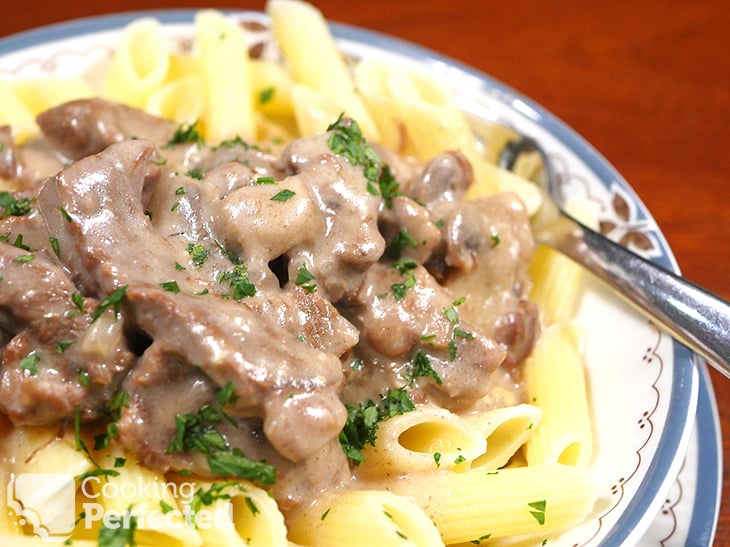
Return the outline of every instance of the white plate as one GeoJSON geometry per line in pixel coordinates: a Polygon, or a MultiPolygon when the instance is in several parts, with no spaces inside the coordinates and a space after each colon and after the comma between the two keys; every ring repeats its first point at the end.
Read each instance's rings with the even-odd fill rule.
{"type": "MultiPolygon", "coordinates": [[[[562,535],[559,544],[579,546],[637,544],[663,506],[683,462],[694,424],[700,378],[691,353],[638,315],[598,284],[592,285],[583,300],[579,314],[588,327],[586,357],[597,452],[592,465],[600,500],[587,523],[562,535]]],[[[502,84],[469,67],[418,46],[369,31],[342,25],[331,25],[341,49],[353,57],[375,56],[424,68],[450,84],[458,94],[460,105],[471,114],[511,125],[520,132],[537,138],[548,152],[565,192],[592,200],[605,233],[665,267],[677,271],[675,260],[653,218],[625,181],[608,162],[572,130],[536,104],[502,84]]],[[[81,75],[109,58],[120,28],[135,18],[145,15],[161,19],[171,38],[183,48],[190,43],[193,10],[133,13],[77,20],[20,34],[0,41],[0,77],[35,77],[45,75],[81,75]]],[[[718,507],[706,503],[698,510],[713,523],[705,528],[711,538],[718,507]]],[[[704,412],[700,417],[699,428],[717,434],[717,421],[704,412]]],[[[242,20],[268,23],[264,14],[248,12],[232,14],[242,20]]],[[[704,487],[719,493],[719,474],[695,480],[710,482],[704,487]]],[[[253,42],[271,39],[267,30],[249,32],[253,42]]],[[[712,395],[709,383],[702,379],[704,406],[712,395]]],[[[719,448],[711,454],[717,459],[719,448]]],[[[690,512],[694,524],[696,511],[690,512]]]]}

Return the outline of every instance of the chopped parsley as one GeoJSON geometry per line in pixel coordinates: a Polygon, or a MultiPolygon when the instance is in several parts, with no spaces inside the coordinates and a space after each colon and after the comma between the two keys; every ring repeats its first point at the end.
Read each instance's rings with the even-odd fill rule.
{"type": "Polygon", "coordinates": [[[418,266],[417,262],[412,260],[400,260],[393,265],[394,268],[399,271],[402,275],[406,275],[410,271],[414,269],[418,266]]]}
{"type": "Polygon", "coordinates": [[[474,335],[473,333],[467,332],[462,329],[457,327],[453,330],[454,337],[457,337],[469,340],[474,339],[474,335]]]}
{"type": "Polygon", "coordinates": [[[417,240],[410,234],[406,228],[402,227],[398,233],[388,245],[385,250],[385,256],[393,260],[399,260],[403,252],[406,247],[417,248],[418,244],[417,240]]]}
{"type": "Polygon", "coordinates": [[[440,229],[444,227],[445,223],[444,219],[439,219],[434,222],[434,224],[435,226],[440,229]]]}
{"type": "Polygon", "coordinates": [[[95,445],[93,450],[100,450],[108,447],[112,439],[119,435],[118,428],[116,422],[121,418],[121,409],[129,405],[129,396],[127,392],[123,391],[117,391],[107,403],[106,413],[111,415],[112,421],[107,424],[106,433],[94,436],[95,445]]]}
{"type": "Polygon", "coordinates": [[[232,405],[235,404],[239,397],[235,393],[235,389],[232,382],[228,382],[217,392],[215,398],[218,403],[222,406],[230,404],[232,405]]]}
{"type": "Polygon", "coordinates": [[[440,467],[440,462],[442,455],[440,452],[434,452],[433,456],[435,463],[437,467],[440,467]]]}
{"type": "Polygon", "coordinates": [[[327,142],[330,149],[336,154],[343,156],[351,165],[362,167],[364,176],[366,180],[366,190],[373,195],[381,195],[387,208],[392,207],[392,200],[395,196],[400,195],[399,186],[388,165],[383,163],[364,137],[357,122],[351,119],[345,119],[343,113],[326,129],[331,132],[327,142]]]}
{"type": "Polygon", "coordinates": [[[251,145],[245,141],[237,134],[234,138],[222,141],[215,147],[212,149],[215,151],[222,147],[231,148],[238,145],[243,147],[246,151],[251,148],[258,149],[258,147],[254,145],[251,145]]]}
{"type": "Polygon", "coordinates": [[[491,235],[491,239],[492,243],[491,247],[494,248],[498,246],[500,244],[501,240],[499,235],[495,233],[491,235]]]}
{"type": "Polygon", "coordinates": [[[62,354],[75,342],[73,341],[58,341],[55,346],[57,354],[62,354]]]}
{"type": "Polygon", "coordinates": [[[17,234],[16,238],[12,245],[17,248],[24,249],[22,250],[30,251],[30,247],[23,242],[24,238],[23,234],[18,233],[20,234],[17,234]]]}
{"type": "Polygon", "coordinates": [[[447,320],[452,324],[456,324],[459,320],[459,316],[458,311],[455,306],[443,309],[443,313],[447,320]]]}
{"type": "Polygon", "coordinates": [[[51,236],[49,239],[50,244],[53,251],[56,256],[60,256],[60,246],[59,241],[56,237],[51,236]]]}
{"type": "Polygon", "coordinates": [[[201,144],[205,144],[200,134],[196,128],[198,122],[196,121],[191,124],[181,124],[175,131],[173,135],[164,147],[168,148],[178,144],[190,143],[201,144]]]}
{"type": "Polygon", "coordinates": [[[297,193],[288,189],[284,189],[279,192],[270,198],[273,201],[278,201],[283,202],[287,201],[297,193]]]}
{"type": "Polygon", "coordinates": [[[27,356],[20,360],[19,364],[20,368],[29,372],[31,376],[38,376],[38,371],[37,364],[40,360],[40,356],[34,352],[30,352],[27,356]]]}
{"type": "Polygon", "coordinates": [[[409,288],[411,288],[416,285],[416,281],[415,277],[411,272],[403,283],[399,283],[393,284],[391,286],[395,300],[398,301],[404,298],[409,288]]]}
{"type": "Polygon", "coordinates": [[[267,185],[276,184],[276,181],[274,177],[270,176],[263,176],[261,177],[257,177],[254,181],[256,185],[267,185]]]}
{"type": "Polygon", "coordinates": [[[316,292],[317,286],[316,284],[310,284],[309,282],[315,279],[314,275],[307,268],[306,264],[302,264],[299,268],[297,272],[297,276],[294,284],[300,287],[309,293],[316,292]]]}
{"type": "Polygon", "coordinates": [[[79,369],[78,372],[78,379],[80,384],[84,387],[89,387],[90,383],[90,378],[88,372],[84,370],[79,369]]]}
{"type": "Polygon", "coordinates": [[[162,514],[166,514],[174,510],[174,508],[169,504],[163,500],[160,500],[159,503],[162,514]]]}
{"type": "Polygon", "coordinates": [[[410,362],[410,367],[407,378],[410,386],[414,383],[415,379],[419,377],[431,377],[438,385],[442,385],[442,380],[433,368],[427,355],[421,351],[418,351],[415,356],[410,362]]]}
{"type": "Polygon", "coordinates": [[[22,255],[15,258],[11,261],[18,263],[28,263],[34,260],[36,255],[32,254],[25,254],[27,255],[22,255]]]}
{"type": "Polygon", "coordinates": [[[220,283],[226,282],[233,288],[233,298],[238,301],[247,296],[254,296],[256,293],[256,287],[248,278],[246,265],[240,264],[236,264],[231,271],[221,272],[217,281],[220,283]]]}
{"type": "Polygon", "coordinates": [[[71,296],[71,300],[74,305],[77,309],[77,310],[81,312],[85,312],[85,308],[84,305],[85,305],[83,296],[79,293],[73,293],[71,296]]]}
{"type": "Polygon", "coordinates": [[[68,213],[64,207],[59,207],[59,210],[61,214],[68,223],[72,222],[73,220],[69,213],[68,213]]]}
{"type": "Polygon", "coordinates": [[[34,198],[24,198],[18,199],[12,194],[6,191],[2,191],[0,194],[0,207],[4,207],[2,218],[6,218],[10,216],[24,216],[29,214],[31,210],[31,204],[34,200],[34,198]]]}
{"type": "Polygon", "coordinates": [[[191,257],[192,262],[196,267],[200,267],[204,264],[207,259],[209,255],[210,251],[198,244],[189,243],[187,247],[187,252],[191,257]]]}
{"type": "MultiPolygon", "coordinates": [[[[175,190],[175,195],[184,195],[187,193],[182,185],[175,190]]],[[[190,173],[189,171],[188,174],[190,173]]]]}
{"type": "Polygon", "coordinates": [[[458,346],[456,341],[453,337],[450,341],[449,339],[448,345],[449,357],[450,361],[454,361],[457,355],[458,351],[458,346]]]}
{"type": "Polygon", "coordinates": [[[546,500],[545,499],[529,503],[527,504],[531,509],[530,514],[535,518],[539,525],[545,525],[546,500]]]}
{"type": "Polygon", "coordinates": [[[472,540],[470,540],[470,543],[477,545],[481,544],[481,542],[491,538],[491,534],[485,534],[476,539],[472,540]]]}
{"type": "MultiPolygon", "coordinates": [[[[176,431],[175,436],[167,449],[168,453],[195,450],[205,455],[210,469],[214,473],[222,475],[233,476],[259,482],[264,485],[270,485],[276,483],[276,469],[263,461],[259,462],[248,459],[238,448],[231,448],[216,427],[223,419],[232,420],[220,407],[209,405],[203,405],[196,414],[179,414],[175,416],[176,431]]],[[[216,403],[223,401],[227,403],[234,401],[233,388],[227,384],[216,396],[216,403]]]]}
{"type": "Polygon", "coordinates": [[[258,97],[260,105],[264,105],[272,100],[275,94],[276,90],[272,85],[260,91],[258,97]]]}
{"type": "Polygon", "coordinates": [[[116,317],[118,318],[122,302],[126,296],[127,285],[116,288],[109,296],[108,296],[102,300],[92,314],[92,322],[95,322],[105,311],[111,307],[113,307],[116,317]]]}
{"type": "Polygon", "coordinates": [[[236,488],[242,492],[247,492],[246,488],[237,481],[228,481],[221,483],[212,483],[208,489],[201,487],[194,492],[191,502],[191,509],[196,513],[200,510],[202,506],[208,506],[212,505],[219,500],[232,500],[232,495],[226,492],[230,488],[236,488]]]}
{"type": "Polygon", "coordinates": [[[327,510],[323,512],[320,518],[321,521],[324,521],[327,517],[329,514],[331,510],[331,508],[328,508],[327,510]]]}
{"type": "Polygon", "coordinates": [[[186,270],[186,268],[180,264],[180,263],[176,261],[175,264],[175,269],[178,271],[182,271],[186,270]]]}
{"type": "Polygon", "coordinates": [[[166,282],[162,282],[159,284],[162,289],[168,292],[174,293],[176,294],[180,292],[179,284],[175,281],[168,281],[166,282]]]}
{"type": "Polygon", "coordinates": [[[414,410],[415,406],[405,389],[389,389],[385,394],[381,395],[380,405],[371,400],[361,403],[357,407],[346,405],[347,413],[347,420],[339,436],[339,440],[347,457],[357,466],[365,459],[361,451],[367,444],[374,445],[377,438],[378,423],[386,419],[414,410]]]}
{"type": "MultiPolygon", "coordinates": [[[[197,169],[193,169],[186,172],[185,175],[191,178],[198,180],[202,180],[203,178],[203,173],[201,170],[197,169]]],[[[185,193],[184,189],[181,187],[177,190],[183,190],[182,193],[178,193],[178,191],[175,191],[176,195],[184,195],[185,193]]]]}
{"type": "Polygon", "coordinates": [[[104,517],[98,536],[98,547],[123,547],[128,546],[132,547],[136,544],[134,539],[135,531],[137,527],[137,517],[131,513],[131,505],[124,514],[120,515],[109,514],[104,517]]]}
{"type": "Polygon", "coordinates": [[[456,465],[460,464],[466,461],[466,459],[463,455],[459,455],[455,458],[454,463],[456,465]]]}

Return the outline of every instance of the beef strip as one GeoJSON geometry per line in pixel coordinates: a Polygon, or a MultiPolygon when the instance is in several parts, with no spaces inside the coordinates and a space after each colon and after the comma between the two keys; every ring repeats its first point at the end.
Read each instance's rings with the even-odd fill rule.
{"type": "MultiPolygon", "coordinates": [[[[13,337],[4,349],[0,374],[0,406],[16,425],[37,425],[50,424],[72,415],[77,407],[81,409],[81,417],[86,420],[98,418],[104,405],[134,361],[134,357],[127,348],[122,333],[122,320],[117,321],[110,310],[93,323],[89,313],[81,312],[71,300],[76,288],[62,269],[36,253],[31,261],[23,261],[30,255],[24,250],[5,244],[0,244],[0,317],[3,330],[13,337]]],[[[82,301],[85,310],[94,310],[100,302],[87,298],[82,301]]]]}
{"type": "MultiPolygon", "coordinates": [[[[505,352],[499,345],[465,321],[449,319],[444,310],[453,307],[454,297],[434,280],[423,267],[418,266],[406,275],[384,264],[377,264],[369,269],[356,297],[343,311],[360,331],[362,339],[356,351],[370,368],[392,368],[401,379],[401,386],[410,373],[411,361],[419,350],[425,354],[442,382],[439,386],[433,378],[418,378],[418,383],[433,393],[447,406],[454,408],[467,406],[486,393],[489,388],[489,376],[504,360],[505,352]],[[411,274],[415,283],[400,300],[396,298],[393,286],[403,283],[411,274]],[[455,345],[456,354],[451,358],[449,347],[450,342],[455,345]],[[458,337],[454,332],[467,334],[458,337]]],[[[373,385],[368,374],[361,382],[351,381],[346,388],[346,399],[372,398],[383,389],[383,385],[373,385]]],[[[382,381],[384,375],[377,374],[382,381]]]]}
{"type": "Polygon", "coordinates": [[[190,270],[177,270],[175,264],[193,267],[185,248],[152,232],[149,218],[144,214],[142,198],[143,188],[150,169],[149,159],[153,152],[152,144],[137,140],[115,144],[99,154],[87,157],[75,163],[54,177],[47,180],[39,195],[38,203],[51,234],[59,240],[60,258],[75,275],[79,284],[88,293],[106,296],[118,287],[132,283],[146,283],[157,284],[174,280],[182,289],[192,293],[208,287],[196,276],[189,275],[190,270]]]}
{"type": "MultiPolygon", "coordinates": [[[[201,477],[213,477],[203,453],[194,451],[167,452],[176,432],[175,416],[183,413],[196,414],[203,405],[213,405],[217,387],[203,372],[161,349],[158,344],[154,344],[145,351],[138,365],[125,381],[123,388],[129,395],[129,406],[123,408],[121,418],[118,423],[120,441],[128,449],[135,453],[143,464],[160,472],[190,470],[201,477]]],[[[349,470],[344,453],[337,440],[328,442],[311,456],[295,464],[282,457],[267,440],[263,433],[260,419],[231,417],[232,422],[224,419],[215,425],[230,447],[239,449],[250,460],[267,462],[277,468],[277,481],[272,491],[281,508],[287,510],[306,503],[322,491],[344,483],[349,479],[349,470]]]]}
{"type": "Polygon", "coordinates": [[[161,146],[169,141],[175,130],[174,124],[131,107],[101,99],[94,98],[71,101],[50,109],[38,115],[36,120],[45,136],[54,147],[69,159],[76,160],[98,153],[114,143],[131,138],[146,139],[161,146]]]}
{"type": "Polygon", "coordinates": [[[127,292],[127,301],[138,323],[164,351],[183,357],[187,362],[198,366],[221,387],[231,381],[239,400],[232,412],[237,415],[262,417],[265,435],[282,455],[293,461],[305,459],[338,435],[346,419],[344,407],[337,396],[344,382],[339,361],[334,355],[315,350],[284,331],[274,322],[237,303],[210,296],[204,299],[186,294],[174,294],[155,288],[130,287],[127,292]]]}
{"type": "MultiPolygon", "coordinates": [[[[441,242],[441,231],[434,223],[428,210],[410,198],[403,196],[394,197],[391,209],[383,208],[380,213],[380,229],[391,245],[394,238],[399,236],[400,230],[405,230],[409,236],[413,238],[415,246],[407,245],[403,247],[400,258],[415,260],[422,263],[427,261],[441,242]]],[[[386,257],[390,253],[386,252],[386,257]]]]}
{"type": "Polygon", "coordinates": [[[361,168],[353,166],[343,157],[333,154],[327,144],[329,133],[310,138],[296,140],[288,145],[282,155],[289,169],[296,173],[284,181],[287,186],[296,184],[303,186],[307,207],[300,213],[308,218],[304,237],[293,230],[289,234],[296,237],[294,244],[286,254],[289,258],[289,278],[295,279],[299,268],[304,263],[314,275],[318,289],[325,297],[335,302],[357,289],[362,281],[365,271],[381,257],[385,246],[384,240],[377,227],[377,213],[382,199],[367,192],[367,184],[361,168]]]}

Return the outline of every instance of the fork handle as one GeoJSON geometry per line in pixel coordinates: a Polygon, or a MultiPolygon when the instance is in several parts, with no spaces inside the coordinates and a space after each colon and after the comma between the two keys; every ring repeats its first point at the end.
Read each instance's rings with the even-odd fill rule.
{"type": "Polygon", "coordinates": [[[641,311],[671,334],[675,338],[703,357],[715,368],[730,379],[730,303],[621,246],[577,221],[563,212],[562,216],[574,225],[574,229],[567,231],[572,235],[553,242],[553,246],[592,272],[625,297],[641,311]]]}

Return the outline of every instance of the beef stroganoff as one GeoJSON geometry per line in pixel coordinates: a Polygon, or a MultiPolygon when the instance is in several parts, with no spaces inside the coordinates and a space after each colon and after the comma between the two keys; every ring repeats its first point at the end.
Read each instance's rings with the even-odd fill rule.
{"type": "MultiPolygon", "coordinates": [[[[1,192],[0,295],[3,341],[0,389],[2,467],[7,480],[26,471],[73,472],[79,516],[69,536],[73,544],[266,545],[478,544],[521,535],[539,543],[585,519],[595,502],[588,470],[592,443],[580,343],[570,304],[579,294],[560,285],[565,278],[578,287],[578,268],[545,248],[536,253],[529,222],[541,199],[535,185],[488,162],[449,90],[424,74],[369,58],[347,67],[317,9],[291,0],[272,0],[267,7],[276,41],[266,58],[249,58],[244,29],[217,12],[201,11],[196,18],[193,54],[174,52],[157,22],[143,19],[125,28],[99,95],[83,82],[10,83],[18,105],[0,110],[0,175],[6,188],[1,192]],[[94,500],[128,518],[126,527],[90,519],[83,503],[94,500]],[[228,517],[233,526],[209,526],[190,518],[205,512],[228,517]],[[47,101],[23,102],[35,86],[44,85],[47,101]],[[125,484],[162,486],[124,493],[125,484]],[[36,118],[18,134],[18,119],[36,118]],[[154,525],[155,515],[171,517],[154,525]]],[[[7,510],[0,531],[18,540],[33,533],[7,510]]]]}

